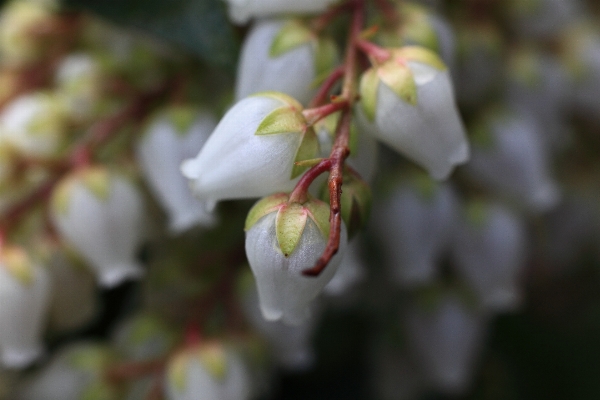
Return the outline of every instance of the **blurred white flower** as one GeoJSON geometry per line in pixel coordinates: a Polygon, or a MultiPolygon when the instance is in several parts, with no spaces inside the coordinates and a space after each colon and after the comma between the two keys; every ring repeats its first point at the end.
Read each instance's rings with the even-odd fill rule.
{"type": "Polygon", "coordinates": [[[252,18],[258,18],[283,14],[290,14],[317,13],[325,10],[327,6],[340,0],[304,0],[300,1],[292,0],[226,0],[229,6],[229,16],[234,23],[243,24],[247,22],[252,18]]]}

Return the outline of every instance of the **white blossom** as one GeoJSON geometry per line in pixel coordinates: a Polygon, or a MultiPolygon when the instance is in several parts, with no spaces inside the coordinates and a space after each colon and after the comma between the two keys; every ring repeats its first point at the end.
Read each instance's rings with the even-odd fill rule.
{"type": "Polygon", "coordinates": [[[20,248],[4,246],[0,254],[0,364],[8,368],[24,368],[41,356],[44,351],[43,338],[43,331],[47,315],[51,288],[51,284],[47,271],[31,260],[20,248]]]}
{"type": "Polygon", "coordinates": [[[469,145],[455,104],[453,91],[448,70],[434,54],[422,48],[406,47],[392,52],[391,58],[379,67],[368,70],[363,77],[361,83],[361,101],[357,107],[357,118],[360,129],[364,134],[371,134],[384,143],[426,169],[434,179],[444,179],[448,177],[455,166],[466,162],[469,157],[469,145]]]}
{"type": "Polygon", "coordinates": [[[113,287],[128,279],[139,278],[143,273],[142,267],[135,259],[137,247],[143,236],[144,205],[141,195],[135,187],[122,176],[98,167],[93,167],[76,171],[64,180],[55,190],[52,201],[52,219],[61,236],[77,250],[94,271],[101,285],[105,287],[113,287]]]}
{"type": "Polygon", "coordinates": [[[453,239],[452,253],[455,267],[460,275],[465,279],[478,296],[482,306],[493,311],[503,312],[515,310],[521,303],[523,290],[521,281],[526,261],[527,236],[523,223],[507,209],[499,205],[476,204],[471,205],[471,214],[461,220],[454,232],[453,239]]]}
{"type": "Polygon", "coordinates": [[[432,309],[427,309],[421,305],[414,303],[407,311],[405,319],[408,348],[429,384],[441,391],[453,394],[463,393],[469,387],[477,360],[479,352],[483,346],[486,330],[486,319],[480,312],[467,308],[456,296],[446,293],[432,309]]]}
{"type": "Polygon", "coordinates": [[[157,198],[166,209],[170,220],[169,228],[174,233],[179,233],[195,225],[211,226],[215,221],[215,217],[206,211],[204,207],[193,195],[186,178],[181,175],[180,168],[181,164],[184,160],[197,154],[201,149],[216,126],[216,122],[211,114],[175,106],[161,112],[152,119],[136,148],[136,153],[143,172],[157,198]]]}
{"type": "Polygon", "coordinates": [[[283,94],[268,92],[249,97],[237,103],[224,116],[196,158],[184,161],[181,168],[184,175],[191,180],[190,184],[195,195],[206,204],[208,209],[212,209],[217,201],[231,199],[254,198],[281,191],[291,190],[295,184],[297,173],[294,164],[300,154],[311,154],[306,158],[314,158],[318,149],[318,142],[312,128],[307,130],[305,121],[301,114],[302,106],[294,100],[283,94]],[[309,152],[303,151],[305,143],[309,145],[309,152]],[[276,130],[283,126],[282,130],[276,130]]]}
{"type": "Polygon", "coordinates": [[[248,370],[240,356],[233,350],[216,343],[208,343],[185,349],[171,359],[167,367],[166,395],[168,400],[242,400],[249,399],[252,391],[248,370]]]}

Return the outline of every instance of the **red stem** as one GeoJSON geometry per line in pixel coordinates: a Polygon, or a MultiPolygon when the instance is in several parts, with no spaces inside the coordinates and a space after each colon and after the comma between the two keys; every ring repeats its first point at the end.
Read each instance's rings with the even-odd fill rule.
{"type": "Polygon", "coordinates": [[[358,1],[354,10],[346,52],[346,57],[344,65],[344,79],[341,97],[348,101],[348,106],[343,112],[336,133],[336,138],[328,160],[331,164],[328,184],[330,196],[330,232],[325,251],[316,263],[314,267],[303,271],[305,276],[317,276],[322,272],[339,249],[341,230],[341,197],[343,178],[343,173],[345,161],[349,154],[349,140],[352,115],[351,110],[356,98],[356,88],[358,45],[360,33],[364,23],[364,0],[358,1]]]}
{"type": "Polygon", "coordinates": [[[343,66],[340,66],[335,69],[332,72],[326,79],[320,87],[318,91],[309,104],[311,108],[319,106],[326,102],[329,95],[329,93],[338,80],[342,78],[344,74],[344,70],[343,66]]]}
{"type": "Polygon", "coordinates": [[[347,100],[342,100],[324,105],[320,107],[314,108],[310,108],[306,109],[302,112],[309,126],[326,117],[342,109],[347,108],[349,104],[347,100]]]}
{"type": "MultiPolygon", "coordinates": [[[[357,0],[350,0],[331,7],[323,14],[314,19],[312,23],[313,32],[318,33],[322,31],[330,25],[333,20],[342,14],[347,11],[351,11],[357,2],[357,0]]],[[[305,0],[298,0],[303,1],[305,0]]]]}
{"type": "Polygon", "coordinates": [[[374,61],[379,64],[383,63],[387,61],[391,58],[391,52],[386,49],[376,45],[373,43],[366,40],[361,39],[356,42],[356,46],[364,53],[370,58],[374,61]]]}
{"type": "Polygon", "coordinates": [[[299,181],[290,195],[289,201],[302,204],[306,202],[309,199],[307,197],[308,189],[311,184],[318,176],[327,171],[330,170],[332,162],[330,158],[321,161],[306,172],[299,181]]]}

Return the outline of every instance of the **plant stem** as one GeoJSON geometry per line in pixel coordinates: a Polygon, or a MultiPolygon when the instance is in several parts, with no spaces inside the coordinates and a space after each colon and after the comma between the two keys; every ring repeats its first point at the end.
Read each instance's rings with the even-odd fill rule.
{"type": "Polygon", "coordinates": [[[306,172],[299,181],[294,189],[290,195],[289,201],[302,204],[306,202],[308,199],[307,195],[310,184],[320,175],[326,171],[330,170],[331,166],[331,159],[328,158],[321,161],[306,172]]]}
{"type": "Polygon", "coordinates": [[[330,103],[316,108],[310,108],[306,109],[302,112],[309,126],[326,117],[338,111],[348,107],[348,101],[343,99],[342,100],[335,102],[330,103]]]}
{"type": "Polygon", "coordinates": [[[349,140],[353,105],[356,99],[357,58],[358,54],[357,49],[360,33],[363,27],[365,9],[364,0],[357,1],[353,14],[349,37],[346,50],[346,56],[344,64],[344,80],[340,97],[348,101],[348,107],[344,109],[336,131],[336,137],[328,160],[331,164],[328,185],[330,197],[330,232],[327,244],[324,252],[316,263],[314,267],[303,271],[305,276],[317,276],[322,272],[339,249],[341,232],[341,198],[343,178],[343,173],[345,161],[349,154],[349,140]]]}
{"type": "Polygon", "coordinates": [[[320,87],[317,93],[313,98],[309,104],[311,108],[319,106],[326,102],[329,93],[338,80],[344,76],[344,68],[341,66],[332,71],[332,72],[326,79],[320,87]]]}

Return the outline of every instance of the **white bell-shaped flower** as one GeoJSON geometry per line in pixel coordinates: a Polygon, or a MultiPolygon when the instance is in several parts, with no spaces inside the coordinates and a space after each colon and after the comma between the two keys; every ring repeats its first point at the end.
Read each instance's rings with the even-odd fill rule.
{"type": "Polygon", "coordinates": [[[557,185],[550,174],[550,161],[547,149],[541,138],[541,133],[534,121],[521,115],[513,114],[499,114],[490,116],[479,124],[474,125],[472,131],[473,136],[472,157],[466,168],[470,175],[484,186],[503,196],[519,201],[535,212],[541,212],[546,211],[557,205],[560,199],[560,193],[557,185]]]}
{"type": "Polygon", "coordinates": [[[66,120],[57,98],[47,93],[41,92],[36,92],[20,96],[7,105],[0,115],[0,137],[24,155],[38,157],[51,157],[56,155],[59,150],[66,133],[66,120]]]}
{"type": "Polygon", "coordinates": [[[240,297],[244,314],[253,328],[265,339],[273,357],[278,366],[293,371],[301,371],[309,369],[313,364],[316,358],[312,343],[312,338],[316,330],[319,319],[318,307],[312,307],[311,312],[311,317],[298,326],[287,325],[280,321],[271,321],[265,320],[260,309],[258,293],[255,280],[251,272],[248,272],[240,277],[239,288],[241,292],[240,297]]]}
{"type": "Polygon", "coordinates": [[[105,287],[113,287],[128,279],[140,278],[144,271],[135,258],[137,247],[143,237],[144,207],[143,200],[138,190],[124,177],[100,167],[88,167],[76,171],[62,181],[55,190],[52,199],[52,219],[61,236],[77,250],[94,271],[100,284],[105,287]]]}
{"type": "Polygon", "coordinates": [[[34,263],[22,249],[4,245],[0,252],[0,365],[9,368],[25,368],[44,353],[43,332],[49,304],[51,285],[47,271],[34,263]]]}
{"type": "Polygon", "coordinates": [[[216,122],[212,115],[206,112],[200,112],[189,107],[173,106],[159,113],[151,120],[137,146],[136,153],[143,172],[157,198],[165,208],[169,216],[169,228],[174,233],[179,233],[197,224],[207,226],[212,225],[215,221],[215,217],[210,213],[206,212],[203,206],[193,195],[186,178],[181,175],[180,168],[182,162],[186,159],[194,156],[199,152],[216,126],[216,122]]]}
{"type": "Polygon", "coordinates": [[[469,145],[455,104],[453,90],[449,72],[436,54],[423,48],[409,46],[391,50],[391,56],[387,61],[370,69],[363,74],[360,86],[361,100],[356,108],[360,130],[366,134],[371,134],[384,143],[426,169],[434,179],[444,179],[448,177],[456,165],[466,162],[469,157],[469,145]]]}
{"type": "Polygon", "coordinates": [[[184,176],[191,180],[190,184],[195,195],[206,204],[208,209],[213,208],[217,201],[231,199],[254,198],[292,189],[297,178],[305,168],[295,166],[294,162],[315,158],[318,153],[318,141],[312,128],[307,128],[305,119],[302,114],[302,106],[295,100],[281,93],[267,92],[246,98],[233,106],[226,114],[217,126],[196,158],[184,161],[181,168],[184,176]]]}
{"type": "Polygon", "coordinates": [[[455,394],[463,393],[470,385],[476,362],[485,340],[487,319],[480,312],[470,309],[455,296],[450,294],[444,294],[431,309],[427,309],[422,305],[413,303],[406,313],[405,320],[407,345],[410,352],[428,382],[440,391],[455,394]]]}
{"type": "Polygon", "coordinates": [[[71,331],[81,327],[90,322],[98,310],[98,301],[94,276],[83,264],[81,260],[77,260],[75,255],[68,254],[66,250],[55,249],[48,261],[48,269],[53,287],[58,289],[53,291],[50,308],[49,325],[51,330],[55,332],[71,331]]]}
{"type": "Polygon", "coordinates": [[[118,359],[112,350],[103,344],[90,342],[80,342],[71,344],[61,350],[42,368],[24,377],[19,383],[12,399],[17,400],[72,400],[91,399],[120,400],[121,396],[119,388],[108,383],[104,376],[107,368],[118,359]]]}
{"type": "Polygon", "coordinates": [[[237,352],[220,343],[204,343],[182,350],[169,361],[167,368],[166,396],[168,400],[220,400],[244,400],[251,398],[252,388],[249,372],[243,360],[237,352]]]}
{"type": "Polygon", "coordinates": [[[240,56],[235,89],[235,99],[238,101],[257,92],[272,91],[282,92],[296,99],[303,104],[307,104],[317,91],[314,82],[320,76],[334,68],[337,57],[335,44],[330,40],[319,37],[312,33],[309,28],[296,20],[263,20],[255,22],[244,42],[240,56]]]}
{"type": "Polygon", "coordinates": [[[252,18],[259,18],[284,14],[299,14],[318,13],[325,10],[330,5],[340,0],[305,0],[301,1],[291,0],[226,0],[229,6],[229,16],[234,23],[243,24],[247,22],[252,18]]]}
{"type": "Polygon", "coordinates": [[[409,287],[419,286],[434,280],[438,273],[437,266],[449,246],[458,206],[456,196],[451,187],[445,184],[440,186],[426,176],[420,176],[413,181],[405,183],[394,190],[382,204],[374,208],[375,212],[374,221],[376,225],[374,232],[377,236],[381,245],[387,267],[396,283],[402,286],[409,287]]]}
{"type": "Polygon", "coordinates": [[[523,274],[526,261],[526,251],[527,239],[525,227],[521,221],[507,209],[499,205],[490,205],[477,202],[469,205],[466,217],[458,223],[453,236],[452,252],[454,265],[460,275],[470,286],[478,296],[482,306],[496,312],[512,311],[520,305],[522,297],[521,279],[523,274]]]}
{"type": "Polygon", "coordinates": [[[264,318],[270,321],[280,320],[291,325],[299,325],[310,317],[309,305],[320,293],[333,276],[341,261],[347,245],[347,233],[343,223],[341,233],[339,250],[318,277],[308,277],[303,275],[303,271],[312,268],[325,250],[329,229],[329,207],[321,201],[311,200],[304,204],[288,203],[287,195],[281,194],[265,198],[258,202],[249,213],[246,223],[246,255],[256,279],[261,308],[264,318]]]}

